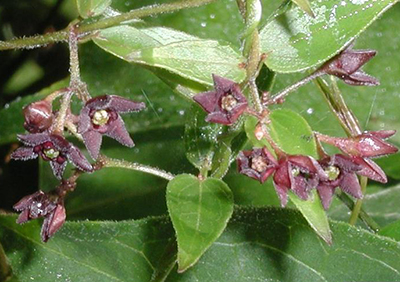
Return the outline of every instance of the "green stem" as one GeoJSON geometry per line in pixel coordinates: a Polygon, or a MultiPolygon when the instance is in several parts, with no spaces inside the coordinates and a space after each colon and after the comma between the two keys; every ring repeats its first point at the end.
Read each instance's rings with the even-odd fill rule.
{"type": "MultiPolygon", "coordinates": [[[[316,82],[330,107],[331,110],[339,120],[342,127],[345,131],[348,136],[353,136],[361,134],[362,130],[357,119],[347,105],[338,86],[335,78],[331,75],[331,87],[328,86],[326,82],[321,79],[316,82]]],[[[349,222],[352,226],[355,224],[359,216],[362,207],[363,199],[359,199],[356,203],[350,217],[349,222]]],[[[360,180],[361,190],[363,195],[366,195],[366,190],[368,179],[367,177],[361,175],[360,180]]]]}
{"type": "MultiPolygon", "coordinates": [[[[363,210],[361,206],[360,206],[359,210],[359,214],[358,216],[373,232],[377,232],[380,230],[380,226],[363,210]]],[[[353,210],[355,209],[355,205],[352,199],[344,193],[343,193],[339,191],[336,195],[337,195],[338,199],[342,201],[349,209],[349,210],[353,210]]]]}
{"type": "Polygon", "coordinates": [[[173,179],[175,177],[174,175],[170,173],[157,168],[141,164],[129,162],[124,160],[115,159],[109,158],[103,155],[99,157],[99,161],[102,163],[102,167],[115,167],[128,169],[136,171],[144,172],[150,174],[163,178],[169,181],[173,179]]]}
{"type": "MultiPolygon", "coordinates": [[[[359,216],[362,207],[363,201],[363,199],[358,199],[356,202],[356,203],[350,217],[349,222],[350,225],[355,225],[359,216]]],[[[364,177],[360,177],[360,183],[362,194],[365,195],[366,193],[366,189],[368,180],[367,178],[363,176],[364,177]]]]}
{"type": "MultiPolygon", "coordinates": [[[[218,0],[182,0],[176,2],[157,5],[152,5],[133,10],[129,12],[113,17],[101,19],[95,22],[82,25],[76,28],[76,32],[79,34],[86,33],[118,25],[124,22],[132,20],[164,13],[169,13],[183,9],[196,7],[209,4],[218,0]]],[[[0,41],[0,50],[22,49],[23,48],[32,49],[47,45],[51,43],[66,41],[68,40],[68,29],[42,35],[14,39],[7,41],[0,41]]]]}
{"type": "Polygon", "coordinates": [[[324,73],[319,71],[317,71],[295,83],[284,89],[272,97],[270,101],[266,101],[266,104],[273,104],[280,103],[292,92],[305,85],[314,79],[315,79],[323,75],[324,75],[324,73]]]}

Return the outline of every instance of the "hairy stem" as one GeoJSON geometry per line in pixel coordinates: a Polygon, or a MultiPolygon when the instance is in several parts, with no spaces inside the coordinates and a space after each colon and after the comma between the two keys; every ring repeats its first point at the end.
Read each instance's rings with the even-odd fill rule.
{"type": "Polygon", "coordinates": [[[266,104],[273,104],[280,103],[292,92],[305,85],[314,79],[315,79],[325,74],[321,71],[317,71],[304,78],[292,85],[286,88],[278,93],[272,97],[270,101],[266,101],[266,104]]]}
{"type": "Polygon", "coordinates": [[[174,175],[170,173],[157,168],[141,164],[129,162],[124,160],[115,159],[109,158],[103,155],[99,157],[99,161],[102,163],[102,167],[116,167],[128,169],[136,171],[139,171],[154,175],[165,179],[169,181],[173,179],[175,177],[174,175]]]}
{"type": "MultiPolygon", "coordinates": [[[[361,206],[359,208],[359,212],[358,216],[373,232],[377,232],[380,230],[380,226],[363,210],[361,206]]],[[[348,210],[353,210],[355,209],[355,205],[352,199],[344,193],[340,192],[339,190],[336,194],[339,200],[340,200],[350,209],[348,210]]]]}
{"type": "MultiPolygon", "coordinates": [[[[176,2],[157,5],[152,5],[133,10],[114,17],[104,18],[92,23],[84,24],[76,28],[77,34],[82,34],[118,25],[124,22],[149,16],[177,11],[183,9],[201,6],[217,1],[218,0],[182,0],[176,2]]],[[[68,29],[55,32],[42,35],[14,39],[7,41],[0,41],[0,50],[20,49],[24,48],[31,49],[47,45],[51,43],[66,41],[68,40],[68,29]]]]}
{"type": "Polygon", "coordinates": [[[262,12],[262,8],[260,0],[246,0],[246,7],[243,7],[239,2],[239,8],[241,12],[244,17],[246,24],[243,36],[243,55],[247,57],[246,72],[247,73],[245,83],[248,83],[249,89],[250,94],[253,105],[258,113],[262,112],[263,108],[256,83],[256,78],[258,74],[260,66],[260,62],[262,59],[260,46],[260,42],[258,30],[258,25],[260,21],[262,12]]]}
{"type": "Polygon", "coordinates": [[[69,91],[64,94],[59,111],[54,124],[55,124],[54,128],[53,133],[62,135],[64,129],[65,121],[67,117],[68,112],[70,108],[70,104],[73,93],[72,91],[69,91]]]}

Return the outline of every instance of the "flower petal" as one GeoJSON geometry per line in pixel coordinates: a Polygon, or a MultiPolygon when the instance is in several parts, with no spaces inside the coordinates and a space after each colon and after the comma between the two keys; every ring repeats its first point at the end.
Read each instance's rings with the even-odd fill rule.
{"type": "Polygon", "coordinates": [[[36,133],[38,134],[33,134],[17,135],[18,140],[25,144],[25,145],[33,147],[34,146],[42,144],[48,141],[50,141],[50,135],[46,133],[36,133]]]}
{"type": "Polygon", "coordinates": [[[15,160],[24,160],[35,159],[39,156],[33,151],[33,147],[21,147],[17,149],[11,154],[11,158],[15,160]]]}
{"type": "Polygon", "coordinates": [[[84,143],[91,157],[95,160],[97,159],[100,151],[100,149],[102,142],[102,134],[96,131],[87,131],[82,134],[82,135],[84,143]]]}
{"type": "Polygon", "coordinates": [[[332,201],[335,189],[335,188],[332,187],[328,185],[320,185],[317,187],[317,191],[321,200],[321,202],[325,210],[329,210],[328,209],[332,201]]]}
{"type": "Polygon", "coordinates": [[[61,164],[56,161],[50,161],[50,165],[52,169],[53,173],[58,179],[62,179],[63,174],[67,165],[67,162],[65,161],[62,163],[61,164]]]}
{"type": "Polygon", "coordinates": [[[287,192],[288,194],[288,189],[284,186],[278,184],[274,181],[273,180],[274,187],[280,200],[282,208],[286,206],[288,201],[288,197],[287,192]]]}
{"type": "Polygon", "coordinates": [[[78,148],[72,145],[67,155],[68,159],[74,166],[83,171],[90,172],[94,171],[92,166],[86,158],[78,148]]]}
{"type": "Polygon", "coordinates": [[[360,70],[359,70],[348,76],[343,76],[342,78],[345,83],[354,86],[375,86],[380,85],[380,84],[379,80],[372,76],[371,76],[360,70]]]}
{"type": "Polygon", "coordinates": [[[125,127],[125,125],[121,117],[119,115],[116,120],[109,124],[109,128],[105,134],[106,135],[116,140],[123,145],[129,147],[133,147],[134,143],[125,127]]]}
{"type": "Polygon", "coordinates": [[[45,217],[42,227],[41,232],[41,237],[43,242],[47,242],[49,238],[53,236],[61,227],[64,223],[66,218],[66,214],[64,206],[60,204],[58,204],[56,208],[52,213],[45,217]]]}
{"type": "Polygon", "coordinates": [[[361,169],[359,171],[355,172],[360,175],[365,176],[373,180],[383,183],[387,183],[387,178],[385,173],[375,162],[371,160],[366,158],[354,157],[354,162],[360,165],[361,169]]]}
{"type": "Polygon", "coordinates": [[[218,100],[219,96],[218,96],[216,91],[212,91],[208,92],[200,93],[194,96],[193,98],[205,111],[209,113],[214,111],[218,102],[218,100]]]}
{"type": "Polygon", "coordinates": [[[129,99],[114,95],[108,95],[109,103],[109,107],[113,109],[117,112],[122,113],[133,112],[137,112],[146,108],[146,107],[145,103],[141,102],[135,102],[129,99]]]}
{"type": "Polygon", "coordinates": [[[361,186],[360,185],[357,177],[355,173],[345,173],[343,175],[339,185],[342,190],[346,193],[356,198],[362,198],[361,186]]]}

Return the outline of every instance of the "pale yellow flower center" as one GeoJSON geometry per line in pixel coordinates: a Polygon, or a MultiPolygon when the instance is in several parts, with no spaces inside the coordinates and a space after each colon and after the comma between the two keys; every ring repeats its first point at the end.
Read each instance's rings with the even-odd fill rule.
{"type": "Polygon", "coordinates": [[[47,157],[50,159],[54,159],[58,157],[60,153],[56,150],[52,148],[48,149],[43,150],[43,152],[46,156],[47,157]]]}
{"type": "Polygon", "coordinates": [[[234,95],[228,95],[224,97],[223,97],[221,101],[221,105],[222,109],[223,109],[229,112],[230,111],[236,106],[238,102],[233,96],[234,95]]]}
{"type": "Polygon", "coordinates": [[[266,162],[264,161],[263,157],[259,156],[257,156],[252,158],[251,168],[255,170],[260,173],[266,170],[268,166],[266,162]]]}
{"type": "Polygon", "coordinates": [[[92,120],[93,124],[98,125],[104,125],[108,122],[109,118],[109,115],[107,111],[105,110],[99,110],[95,112],[92,118],[92,120]]]}
{"type": "Polygon", "coordinates": [[[334,166],[329,166],[329,167],[325,169],[326,174],[328,175],[328,179],[331,181],[336,180],[338,177],[340,173],[340,169],[338,167],[334,166]]]}

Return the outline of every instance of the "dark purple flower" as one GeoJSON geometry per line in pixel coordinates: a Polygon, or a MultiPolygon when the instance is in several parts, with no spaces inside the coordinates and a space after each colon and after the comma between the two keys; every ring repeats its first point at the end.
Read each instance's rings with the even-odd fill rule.
{"type": "Polygon", "coordinates": [[[288,190],[292,190],[299,197],[304,200],[308,199],[310,190],[316,188],[319,182],[327,179],[327,175],[317,161],[311,157],[300,155],[285,155],[279,159],[279,167],[276,171],[273,178],[273,183],[281,202],[282,207],[287,205],[287,194],[288,190]]]}
{"type": "Polygon", "coordinates": [[[336,188],[339,187],[346,193],[356,198],[362,198],[361,186],[360,185],[356,174],[361,170],[361,166],[355,163],[352,158],[339,154],[331,156],[332,157],[328,156],[320,161],[319,162],[322,167],[329,178],[319,182],[317,189],[322,203],[324,208],[328,209],[329,207],[336,188]]]}
{"type": "Polygon", "coordinates": [[[126,129],[123,121],[119,114],[122,113],[137,112],[145,108],[145,103],[139,103],[114,95],[105,95],[90,99],[83,108],[80,113],[79,118],[78,132],[82,135],[85,145],[93,159],[97,159],[98,157],[102,141],[102,136],[103,134],[112,138],[124,145],[129,147],[133,147],[134,143],[126,129]]]}
{"type": "Polygon", "coordinates": [[[383,130],[381,131],[368,131],[356,136],[347,138],[332,137],[318,134],[317,137],[322,141],[329,144],[335,146],[345,153],[353,156],[357,156],[363,158],[369,158],[396,153],[398,150],[396,147],[384,141],[384,139],[389,138],[397,132],[393,130],[383,130]]]}
{"type": "Polygon", "coordinates": [[[74,166],[83,171],[91,172],[93,169],[91,165],[78,148],[70,143],[60,135],[44,133],[19,135],[18,138],[25,146],[19,148],[12,153],[11,158],[17,160],[25,160],[34,159],[40,156],[46,161],[49,161],[54,174],[57,178],[61,179],[64,171],[67,164],[67,160],[71,162],[74,166]]]}
{"type": "Polygon", "coordinates": [[[65,221],[66,215],[63,201],[59,199],[57,195],[50,195],[45,193],[41,191],[39,191],[31,195],[27,196],[22,199],[16,204],[14,205],[14,209],[21,212],[17,220],[17,223],[21,224],[33,219],[44,217],[44,220],[41,231],[41,237],[44,242],[48,241],[49,238],[54,235],[55,232],[61,228],[65,221]]]}
{"type": "Polygon", "coordinates": [[[320,70],[327,74],[333,75],[341,79],[346,83],[350,85],[359,86],[372,86],[379,85],[379,81],[375,78],[367,74],[360,69],[361,67],[376,55],[376,50],[353,50],[349,47],[336,56],[321,67],[320,70]]]}
{"type": "Polygon", "coordinates": [[[192,98],[208,113],[206,120],[207,122],[211,122],[229,125],[235,122],[248,106],[246,98],[242,93],[238,84],[233,81],[214,75],[213,76],[215,91],[200,93],[192,98]]]}
{"type": "Polygon", "coordinates": [[[255,148],[251,151],[244,151],[240,152],[237,158],[237,161],[239,173],[246,175],[252,178],[260,181],[260,183],[264,183],[269,176],[275,171],[278,165],[277,161],[273,156],[268,150],[269,149],[265,148],[255,148]]]}
{"type": "Polygon", "coordinates": [[[34,102],[26,106],[23,110],[25,120],[24,124],[24,128],[31,133],[39,133],[44,131],[51,127],[54,117],[52,110],[52,106],[51,102],[44,100],[34,102]]]}
{"type": "Polygon", "coordinates": [[[387,183],[387,178],[385,172],[373,161],[367,158],[356,157],[352,156],[354,157],[351,157],[353,162],[358,165],[359,165],[360,169],[357,173],[358,174],[379,182],[383,183],[387,183]]]}

